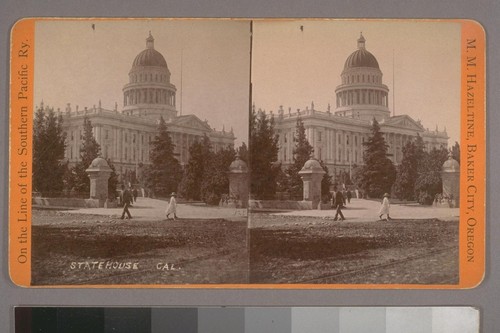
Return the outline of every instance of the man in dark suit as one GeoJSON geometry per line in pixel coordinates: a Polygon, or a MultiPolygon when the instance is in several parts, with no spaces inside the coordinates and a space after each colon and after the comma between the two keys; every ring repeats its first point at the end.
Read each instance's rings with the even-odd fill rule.
{"type": "Polygon", "coordinates": [[[341,219],[341,220],[345,220],[344,216],[341,210],[345,203],[345,200],[341,191],[334,187],[334,191],[333,206],[335,210],[336,208],[336,213],[333,221],[337,221],[339,214],[341,219]]]}
{"type": "Polygon", "coordinates": [[[128,215],[128,219],[132,219],[132,217],[128,209],[130,206],[133,199],[131,191],[127,188],[126,190],[124,185],[122,185],[122,196],[123,210],[122,214],[121,219],[124,219],[126,214],[128,215]]]}

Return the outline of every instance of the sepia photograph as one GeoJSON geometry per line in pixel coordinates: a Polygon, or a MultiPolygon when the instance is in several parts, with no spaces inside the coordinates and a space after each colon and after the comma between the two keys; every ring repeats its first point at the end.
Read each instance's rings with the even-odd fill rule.
{"type": "Polygon", "coordinates": [[[247,281],[248,263],[246,242],[247,222],[244,176],[247,172],[250,38],[249,22],[224,20],[41,20],[36,22],[33,147],[33,228],[32,285],[178,284],[242,283],[247,281]]]}
{"type": "Polygon", "coordinates": [[[453,285],[459,283],[459,233],[461,81],[461,26],[457,22],[388,20],[285,20],[281,21],[255,21],[253,27],[252,78],[252,110],[250,143],[251,193],[249,222],[250,232],[250,283],[319,284],[414,284],[453,285]]]}
{"type": "Polygon", "coordinates": [[[476,23],[447,20],[366,20],[108,19],[34,19],[22,23],[33,31],[32,35],[20,29],[13,50],[12,67],[18,69],[12,85],[11,164],[11,277],[17,284],[33,286],[164,286],[250,288],[466,288],[479,284],[484,271],[484,113],[481,104],[484,41],[476,23]]]}

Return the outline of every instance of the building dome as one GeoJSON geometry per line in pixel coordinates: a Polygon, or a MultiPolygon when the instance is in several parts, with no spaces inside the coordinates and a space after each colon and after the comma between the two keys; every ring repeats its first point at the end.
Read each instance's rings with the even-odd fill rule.
{"type": "Polygon", "coordinates": [[[167,63],[165,59],[162,54],[154,49],[154,39],[150,33],[146,41],[146,49],[139,53],[135,58],[133,62],[132,67],[143,66],[150,66],[163,67],[168,68],[167,63]]]}
{"type": "Polygon", "coordinates": [[[146,40],[146,48],[137,55],[134,60],[129,75],[129,82],[123,87],[124,101],[123,103],[124,107],[122,113],[129,115],[144,116],[152,120],[157,120],[162,116],[167,122],[177,116],[176,105],[176,87],[170,81],[171,74],[164,57],[161,53],[154,49],[154,39],[150,32],[146,40]]]}
{"type": "Polygon", "coordinates": [[[362,34],[358,40],[358,49],[349,56],[345,62],[344,69],[347,69],[357,67],[369,67],[379,69],[379,65],[377,60],[374,55],[369,52],[365,49],[365,40],[362,34]]]}

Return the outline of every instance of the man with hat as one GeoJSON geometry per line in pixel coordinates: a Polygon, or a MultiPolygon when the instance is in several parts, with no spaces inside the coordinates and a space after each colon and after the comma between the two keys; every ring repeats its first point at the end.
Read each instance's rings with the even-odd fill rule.
{"type": "Polygon", "coordinates": [[[391,220],[389,213],[390,206],[389,197],[390,195],[387,193],[385,193],[383,197],[383,199],[381,207],[379,213],[379,219],[382,220],[382,217],[384,214],[387,215],[387,220],[391,220]]]}
{"type": "Polygon", "coordinates": [[[169,219],[169,215],[172,214],[173,214],[174,218],[173,218],[174,220],[177,219],[176,212],[176,193],[174,192],[172,192],[169,204],[166,210],[166,218],[169,219]]]}
{"type": "Polygon", "coordinates": [[[336,211],[335,218],[334,216],[334,221],[338,221],[337,220],[339,216],[342,221],[345,219],[343,214],[341,210],[345,203],[345,200],[341,191],[337,189],[336,185],[335,187],[334,185],[334,195],[332,199],[333,203],[333,206],[336,211]]]}
{"type": "Polygon", "coordinates": [[[129,188],[125,188],[125,187],[126,186],[122,185],[121,201],[123,205],[123,209],[121,217],[121,219],[125,219],[125,214],[127,214],[128,218],[128,219],[132,219],[132,217],[128,209],[131,205],[132,201],[132,195],[129,188]]]}

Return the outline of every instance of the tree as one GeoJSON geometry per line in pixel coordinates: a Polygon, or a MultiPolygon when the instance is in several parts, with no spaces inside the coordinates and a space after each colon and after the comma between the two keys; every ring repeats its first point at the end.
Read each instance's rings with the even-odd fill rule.
{"type": "Polygon", "coordinates": [[[455,142],[454,146],[451,149],[452,156],[460,165],[460,146],[458,142],[455,142]]]}
{"type": "Polygon", "coordinates": [[[287,168],[286,173],[288,176],[288,190],[292,197],[302,197],[303,193],[303,183],[301,178],[299,172],[307,161],[309,160],[311,156],[314,151],[314,149],[308,141],[306,137],[304,124],[299,116],[296,123],[296,128],[294,138],[295,146],[293,152],[293,164],[287,168]]]}
{"type": "Polygon", "coordinates": [[[215,205],[219,204],[223,194],[228,193],[229,185],[228,173],[229,167],[235,158],[236,152],[232,147],[226,147],[228,148],[221,149],[216,152],[210,152],[207,165],[205,166],[202,179],[200,195],[202,200],[209,205],[215,205]]]}
{"type": "Polygon", "coordinates": [[[237,152],[241,160],[245,161],[248,165],[248,155],[249,153],[247,145],[246,145],[244,141],[239,148],[238,146],[237,152]]]}
{"type": "Polygon", "coordinates": [[[204,136],[202,140],[194,142],[189,149],[190,157],[187,165],[185,168],[179,191],[182,195],[184,197],[188,199],[199,200],[201,199],[201,187],[206,167],[209,162],[211,155],[211,144],[208,137],[204,136]]]}
{"type": "Polygon", "coordinates": [[[80,148],[80,159],[79,161],[72,170],[71,174],[71,178],[68,182],[73,190],[79,193],[89,193],[90,189],[90,181],[85,170],[88,169],[94,159],[100,155],[100,146],[95,139],[93,135],[93,130],[91,122],[86,115],[84,118],[83,128],[82,145],[80,148]]]}
{"type": "Polygon", "coordinates": [[[423,205],[428,205],[432,204],[435,198],[436,194],[441,193],[442,191],[441,169],[443,164],[447,159],[448,155],[448,150],[443,147],[439,149],[433,149],[429,152],[425,153],[421,163],[419,165],[418,176],[415,185],[415,196],[419,203],[423,205]]]}
{"type": "Polygon", "coordinates": [[[269,118],[264,112],[259,110],[257,113],[253,109],[250,119],[250,135],[249,164],[251,181],[250,182],[251,192],[254,197],[258,199],[273,199],[276,191],[276,180],[278,173],[278,168],[275,164],[278,158],[278,153],[279,149],[278,142],[278,137],[275,132],[274,127],[274,122],[273,118],[269,118]]]}
{"type": "Polygon", "coordinates": [[[415,186],[418,176],[418,171],[421,167],[420,165],[423,161],[425,155],[424,146],[422,138],[418,135],[416,141],[408,141],[403,148],[403,157],[401,163],[398,167],[394,190],[397,197],[403,200],[415,200],[415,186]]]}
{"type": "Polygon", "coordinates": [[[108,196],[109,198],[114,200],[118,195],[117,191],[118,183],[118,176],[116,172],[116,169],[114,165],[111,160],[110,158],[106,159],[106,160],[108,164],[112,171],[108,180],[108,196]]]}
{"type": "Polygon", "coordinates": [[[179,162],[174,156],[174,149],[175,147],[168,132],[166,124],[162,116],[158,125],[157,134],[152,142],[152,148],[150,152],[150,157],[151,165],[149,166],[145,176],[148,187],[158,196],[169,196],[171,192],[176,191],[182,176],[182,170],[179,162]]]}
{"type": "Polygon", "coordinates": [[[61,115],[57,116],[52,108],[46,107],[44,110],[42,105],[35,114],[33,137],[33,184],[34,190],[40,192],[45,196],[56,196],[60,195],[64,187],[64,176],[67,169],[67,165],[64,161],[66,133],[63,131],[62,126],[63,120],[61,115]]]}
{"type": "Polygon", "coordinates": [[[321,160],[322,161],[319,161],[321,166],[325,172],[322,179],[321,186],[321,192],[322,202],[325,203],[329,202],[330,198],[330,186],[332,183],[332,177],[329,173],[328,167],[327,167],[325,163],[321,160]]]}
{"type": "Polygon", "coordinates": [[[362,189],[368,196],[380,198],[386,192],[391,192],[391,188],[395,180],[396,174],[395,168],[392,162],[387,156],[387,145],[383,136],[380,130],[380,126],[374,117],[372,124],[371,135],[367,141],[363,143],[364,147],[363,157],[364,163],[360,177],[360,186],[362,189]]]}

